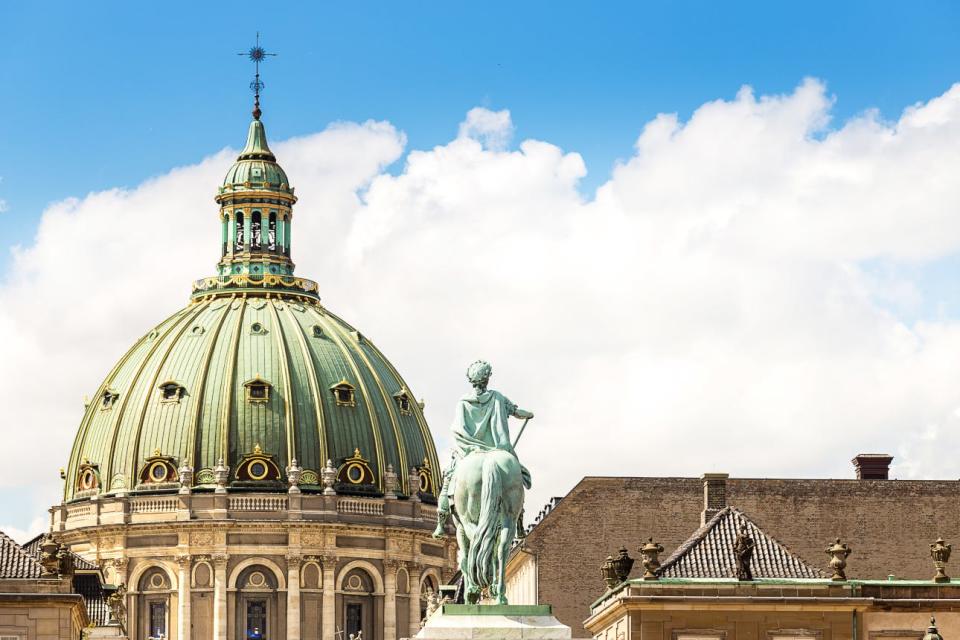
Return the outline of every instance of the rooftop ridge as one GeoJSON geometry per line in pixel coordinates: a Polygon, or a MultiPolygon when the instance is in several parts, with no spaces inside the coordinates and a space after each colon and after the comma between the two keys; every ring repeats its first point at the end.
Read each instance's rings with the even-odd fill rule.
{"type": "Polygon", "coordinates": [[[782,543],[768,534],[743,512],[730,505],[720,510],[674,551],[661,566],[658,575],[671,578],[695,577],[700,578],[725,578],[734,576],[736,563],[733,553],[733,547],[737,531],[744,525],[754,541],[754,552],[750,565],[756,578],[828,578],[822,570],[809,564],[782,543]]]}

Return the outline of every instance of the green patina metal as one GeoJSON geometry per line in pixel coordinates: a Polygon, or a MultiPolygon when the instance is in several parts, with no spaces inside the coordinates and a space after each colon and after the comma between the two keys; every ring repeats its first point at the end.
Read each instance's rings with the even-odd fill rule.
{"type": "Polygon", "coordinates": [[[459,616],[475,616],[479,615],[486,616],[529,617],[545,617],[553,615],[551,605],[493,605],[443,604],[442,609],[442,615],[459,616]]]}
{"type": "MultiPolygon", "coordinates": [[[[263,123],[257,118],[250,124],[246,144],[215,196],[221,207],[223,249],[216,276],[194,281],[190,304],[147,332],[117,363],[86,407],[68,464],[64,499],[73,500],[96,494],[152,490],[137,483],[145,460],[157,451],[194,470],[194,482],[198,487],[212,486],[213,470],[222,457],[235,481],[238,463],[258,446],[283,469],[296,458],[306,478],[316,482],[328,458],[336,466],[358,449],[373,471],[376,483],[357,492],[382,490],[387,465],[395,468],[403,495],[421,490],[410,484],[410,468],[428,469],[428,495],[439,487],[439,466],[434,444],[419,404],[411,401],[400,411],[396,398],[410,389],[385,356],[354,327],[322,307],[315,282],[294,276],[289,244],[295,193],[268,144],[263,123]],[[79,489],[78,473],[85,460],[98,467],[101,481],[96,491],[79,489]],[[354,405],[339,404],[331,388],[343,379],[355,388],[354,405]],[[270,388],[265,398],[251,399],[246,382],[264,380],[270,388]],[[164,398],[160,385],[175,383],[185,390],[180,398],[164,398]],[[254,212],[261,225],[259,245],[252,242],[254,212]]],[[[263,486],[259,489],[285,491],[284,482],[263,486]]]]}

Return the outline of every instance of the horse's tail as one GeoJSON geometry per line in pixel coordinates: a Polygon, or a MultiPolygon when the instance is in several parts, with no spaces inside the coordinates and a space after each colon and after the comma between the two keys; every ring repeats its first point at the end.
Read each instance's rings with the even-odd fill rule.
{"type": "Polygon", "coordinates": [[[476,542],[469,547],[469,566],[472,570],[474,584],[483,587],[490,586],[494,581],[492,558],[498,546],[502,504],[502,473],[495,459],[491,456],[482,463],[482,476],[481,507],[473,539],[476,542]]]}

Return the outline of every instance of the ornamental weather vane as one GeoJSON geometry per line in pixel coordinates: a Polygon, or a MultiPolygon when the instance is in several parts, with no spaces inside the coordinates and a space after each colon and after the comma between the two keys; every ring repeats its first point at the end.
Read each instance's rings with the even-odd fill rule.
{"type": "Polygon", "coordinates": [[[260,92],[265,86],[260,79],[259,68],[260,62],[265,62],[267,56],[276,56],[277,54],[268,52],[260,45],[259,38],[259,32],[256,33],[256,44],[247,51],[239,53],[236,55],[247,56],[255,65],[255,80],[249,85],[255,96],[255,101],[253,113],[253,117],[259,121],[261,114],[259,100],[260,92]]]}

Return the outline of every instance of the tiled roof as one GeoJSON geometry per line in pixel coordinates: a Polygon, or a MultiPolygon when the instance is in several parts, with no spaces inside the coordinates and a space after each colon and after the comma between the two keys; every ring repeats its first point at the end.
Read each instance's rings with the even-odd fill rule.
{"type": "MultiPolygon", "coordinates": [[[[83,597],[90,621],[96,626],[106,625],[109,620],[109,610],[104,592],[98,567],[75,553],[71,552],[76,573],[73,577],[72,584],[74,591],[83,597]]],[[[40,534],[23,545],[22,549],[39,563],[40,553],[40,545],[45,535],[40,534]]]]}
{"type": "Polygon", "coordinates": [[[43,570],[37,559],[4,533],[0,532],[0,578],[15,579],[32,579],[39,578],[43,570]]]}
{"type": "Polygon", "coordinates": [[[727,507],[720,511],[685,542],[678,547],[662,565],[659,572],[662,578],[727,578],[736,577],[736,562],[733,547],[739,529],[743,523],[755,544],[750,566],[754,578],[827,578],[826,574],[818,568],[809,565],[791,552],[782,544],[768,535],[742,512],[732,507],[727,507]]]}

